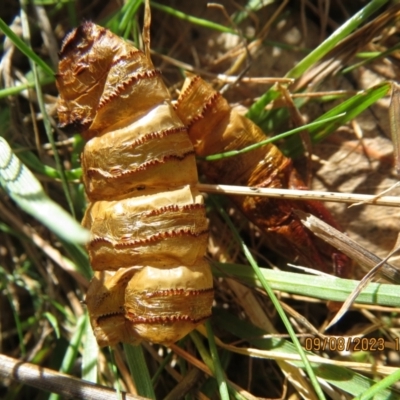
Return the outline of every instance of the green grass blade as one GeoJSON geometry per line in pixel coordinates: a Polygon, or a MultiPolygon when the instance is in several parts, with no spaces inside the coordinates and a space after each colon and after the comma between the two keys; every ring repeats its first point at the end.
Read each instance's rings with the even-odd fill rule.
{"type": "Polygon", "coordinates": [[[89,233],[83,228],[63,209],[46,195],[40,183],[19,159],[14,154],[6,141],[0,137],[0,184],[3,188],[18,205],[23,210],[31,215],[50,229],[59,237],[71,242],[78,243],[85,243],[89,238],[89,233]]]}
{"type": "Polygon", "coordinates": [[[210,351],[214,367],[214,371],[218,384],[220,396],[221,400],[229,400],[229,395],[227,383],[224,374],[220,361],[217,349],[215,342],[214,335],[209,321],[206,322],[207,335],[209,343],[210,351]]]}
{"type": "MultiPolygon", "coordinates": [[[[297,351],[293,343],[279,337],[262,337],[270,333],[252,325],[247,321],[243,321],[227,311],[220,309],[214,310],[214,319],[220,328],[248,342],[256,349],[265,351],[264,359],[277,359],[278,355],[283,359],[287,360],[292,356],[297,355],[297,351]],[[271,352],[272,356],[268,356],[267,352],[271,352]]],[[[334,386],[350,394],[355,395],[368,391],[374,383],[372,380],[345,367],[325,364],[318,367],[314,362],[312,366],[316,376],[325,380],[334,386]]],[[[379,388],[379,394],[373,399],[378,399],[382,400],[386,398],[397,398],[398,392],[392,389],[387,390],[388,384],[386,381],[386,386],[379,388]]],[[[290,363],[300,368],[305,368],[301,361],[290,361],[290,363]]],[[[262,351],[258,357],[262,357],[262,351]]],[[[307,352],[308,356],[313,353],[307,352]]]]}
{"type": "MultiPolygon", "coordinates": [[[[354,396],[364,393],[374,387],[374,381],[362,375],[345,368],[332,365],[327,366],[321,366],[314,369],[317,375],[333,385],[354,396]]],[[[385,389],[379,386],[379,392],[375,392],[374,400],[398,399],[400,395],[398,391],[385,389]]]]}
{"type": "Polygon", "coordinates": [[[25,42],[12,31],[4,21],[0,17],[0,28],[4,33],[14,44],[19,50],[43,69],[47,75],[49,75],[54,78],[54,72],[51,67],[46,64],[25,42]]]}
{"type": "MultiPolygon", "coordinates": [[[[265,268],[260,268],[260,272],[273,290],[274,290],[326,300],[330,300],[344,302],[347,298],[357,286],[359,282],[357,281],[334,277],[330,275],[318,276],[282,271],[272,270],[265,268]]],[[[357,303],[373,305],[379,304],[383,306],[400,307],[400,299],[398,295],[398,285],[390,284],[384,284],[371,282],[360,294],[357,298],[357,303]]],[[[213,269],[214,276],[235,276],[236,278],[253,286],[261,288],[262,284],[251,268],[239,264],[217,263],[213,269]]]]}
{"type": "Polygon", "coordinates": [[[152,378],[152,382],[154,388],[155,387],[160,377],[166,366],[170,364],[173,357],[173,354],[174,353],[170,352],[166,354],[166,355],[162,360],[157,370],[154,374],[152,378]]]}
{"type": "MultiPolygon", "coordinates": [[[[13,297],[10,289],[11,285],[9,287],[9,281],[13,279],[13,277],[10,277],[4,270],[0,265],[0,288],[7,298],[9,304],[12,312],[18,337],[19,349],[21,353],[21,357],[26,355],[26,348],[24,340],[24,324],[22,320],[21,322],[21,317],[16,305],[14,301],[13,302],[13,297]]],[[[1,306],[4,307],[4,305],[1,306]]]]}
{"type": "Polygon", "coordinates": [[[138,394],[142,396],[154,399],[156,398],[150,376],[144,356],[142,346],[134,346],[125,344],[123,345],[130,371],[137,388],[138,394]]]}
{"type": "MultiPolygon", "coordinates": [[[[347,21],[319,46],[303,59],[292,69],[284,77],[293,78],[299,78],[306,70],[312,66],[323,57],[338,44],[341,40],[346,38],[350,32],[354,30],[368,19],[371,15],[385,4],[386,4],[388,0],[372,0],[362,9],[347,21]]],[[[264,128],[263,125],[269,115],[268,111],[265,111],[265,107],[272,101],[280,96],[280,93],[275,86],[268,91],[256,102],[251,106],[246,116],[254,122],[264,128]]]]}
{"type": "Polygon", "coordinates": [[[297,79],[309,68],[317,62],[336,46],[340,41],[344,39],[352,32],[362,24],[366,22],[371,15],[386,4],[389,0],[372,0],[362,9],[351,17],[334,32],[319,46],[304,58],[292,69],[285,75],[285,77],[297,79]]]}
{"type": "Polygon", "coordinates": [[[195,345],[198,352],[205,365],[209,368],[211,372],[215,375],[214,366],[211,356],[207,348],[204,343],[203,339],[197,331],[190,332],[190,336],[192,340],[195,345]]]}
{"type": "Polygon", "coordinates": [[[349,122],[359,115],[378,100],[387,95],[391,88],[391,82],[383,82],[352,97],[344,101],[321,116],[311,123],[275,136],[264,141],[242,149],[209,156],[205,158],[208,162],[237,155],[250,151],[262,146],[291,136],[280,149],[286,155],[292,157],[300,156],[303,151],[303,147],[299,138],[293,135],[306,129],[310,136],[312,143],[318,143],[324,139],[341,126],[349,122]]]}
{"type": "MultiPolygon", "coordinates": [[[[27,89],[30,89],[35,87],[35,82],[26,82],[28,83],[23,83],[17,86],[10,87],[6,88],[0,90],[0,99],[7,98],[5,97],[16,95],[22,92],[27,89]]],[[[40,84],[41,86],[53,83],[55,80],[54,76],[50,77],[40,78],[40,84]]]]}
{"type": "Polygon", "coordinates": [[[307,373],[318,398],[321,399],[326,399],[308,360],[307,359],[304,351],[287,317],[271,287],[261,271],[247,246],[243,241],[231,220],[223,208],[218,205],[214,199],[214,202],[219,212],[229,227],[232,233],[250,264],[262,287],[266,292],[270,298],[294,344],[298,353],[303,361],[307,373]]]}
{"type": "Polygon", "coordinates": [[[42,313],[44,314],[42,315],[48,320],[54,331],[57,339],[60,339],[60,331],[57,319],[54,315],[49,312],[42,313]]]}
{"type": "Polygon", "coordinates": [[[242,149],[238,150],[234,150],[205,157],[203,158],[207,161],[214,161],[235,156],[246,153],[259,148],[263,146],[280,140],[292,136],[305,130],[315,129],[316,128],[325,125],[330,122],[336,121],[340,120],[341,122],[346,115],[347,114],[343,113],[325,119],[321,118],[311,123],[291,130],[260,142],[246,147],[242,149]]]}
{"type": "MultiPolygon", "coordinates": [[[[62,179],[58,170],[52,167],[46,165],[42,163],[36,155],[32,152],[23,150],[19,151],[19,149],[15,147],[14,151],[18,153],[18,158],[28,167],[32,170],[47,177],[51,179],[62,179]]],[[[66,177],[68,181],[79,180],[82,175],[82,171],[81,167],[69,170],[64,172],[66,177]]]]}
{"type": "Polygon", "coordinates": [[[76,329],[71,339],[60,369],[60,372],[66,373],[70,373],[76,361],[80,346],[82,343],[82,338],[84,333],[86,329],[86,325],[87,319],[85,315],[82,315],[78,320],[76,324],[76,329]]]}
{"type": "Polygon", "coordinates": [[[363,400],[376,399],[380,398],[384,399],[383,395],[388,396],[385,398],[389,399],[394,394],[390,393],[390,395],[385,389],[399,382],[400,380],[400,368],[396,372],[384,378],[380,381],[374,384],[374,385],[362,392],[362,395],[355,397],[354,400],[363,400]]]}
{"type": "Polygon", "coordinates": [[[365,59],[360,62],[343,69],[342,72],[343,75],[351,72],[367,64],[371,64],[373,62],[391,55],[400,49],[400,44],[398,44],[382,52],[358,53],[356,56],[361,57],[365,56],[365,59]]]}
{"type": "Polygon", "coordinates": [[[73,268],[86,278],[88,280],[92,279],[93,273],[90,265],[88,253],[84,247],[78,244],[69,242],[64,240],[60,239],[64,249],[67,253],[73,262],[74,263],[73,268]]]}
{"type": "MultiPolygon", "coordinates": [[[[388,82],[383,82],[352,97],[333,108],[315,120],[314,123],[323,120],[328,121],[322,128],[319,126],[314,126],[308,129],[310,137],[313,143],[316,143],[326,138],[331,133],[338,129],[341,126],[352,120],[359,115],[378,100],[387,95],[391,88],[391,84],[388,82]],[[328,119],[335,117],[340,117],[330,121],[328,119]]],[[[303,149],[302,145],[297,137],[291,137],[287,142],[283,151],[286,155],[293,157],[300,155],[303,149]]]]}
{"type": "MultiPolygon", "coordinates": [[[[229,399],[229,393],[235,398],[242,400],[244,399],[238,392],[230,383],[225,380],[223,370],[219,361],[215,362],[213,355],[209,351],[205,345],[203,340],[197,331],[190,332],[190,336],[201,358],[205,365],[209,368],[213,375],[213,378],[211,379],[204,385],[203,390],[205,390],[205,394],[212,397],[218,389],[221,399],[223,395],[225,399],[227,395],[229,399]],[[221,376],[217,377],[218,373],[221,376]],[[227,394],[227,389],[229,391],[227,394]]],[[[210,334],[207,327],[207,336],[210,340],[210,334]]],[[[215,346],[215,341],[213,337],[214,345],[209,344],[211,350],[211,346],[215,346]]],[[[210,329],[211,334],[213,334],[210,329]]]]}
{"type": "Polygon", "coordinates": [[[262,1],[258,0],[249,0],[245,6],[244,5],[243,10],[236,12],[232,17],[233,20],[235,24],[239,24],[240,23],[252,13],[254,14],[255,13],[264,7],[274,2],[274,0],[266,0],[262,1]]]}
{"type": "Polygon", "coordinates": [[[230,33],[237,35],[238,33],[234,30],[223,25],[218,24],[211,21],[196,17],[182,12],[171,7],[160,4],[161,3],[151,2],[151,6],[156,9],[158,9],[177,18],[187,21],[195,25],[201,26],[207,28],[212,29],[216,31],[230,33]]]}
{"type": "Polygon", "coordinates": [[[135,16],[137,13],[139,8],[143,2],[143,0],[130,0],[126,1],[122,8],[109,19],[105,24],[110,30],[126,39],[130,36],[130,34],[134,29],[136,25],[136,21],[135,16]]]}
{"type": "Polygon", "coordinates": [[[332,109],[315,120],[315,122],[344,114],[342,119],[334,120],[326,124],[323,130],[318,126],[312,127],[309,131],[314,143],[315,142],[319,142],[325,138],[340,126],[352,120],[373,104],[383,97],[387,95],[391,88],[391,84],[388,82],[384,82],[354,96],[332,109]]]}
{"type": "MultiPolygon", "coordinates": [[[[53,131],[44,101],[42,90],[39,80],[39,76],[36,64],[33,59],[28,58],[32,72],[34,77],[37,99],[40,111],[43,117],[43,123],[48,140],[50,142],[53,152],[56,165],[61,177],[61,181],[64,192],[71,214],[75,217],[75,212],[68,184],[64,172],[63,166],[61,162],[59,154],[56,147],[53,135],[53,131]]],[[[21,13],[21,20],[23,36],[27,43],[27,47],[29,47],[30,35],[30,31],[28,21],[27,10],[22,6],[21,13]]]]}
{"type": "Polygon", "coordinates": [[[135,20],[135,16],[140,6],[144,2],[141,0],[133,0],[126,2],[122,10],[121,9],[122,18],[120,18],[119,27],[119,31],[122,32],[122,36],[127,39],[129,32],[134,28],[135,20]]]}
{"type": "MultiPolygon", "coordinates": [[[[79,318],[77,323],[76,330],[72,338],[71,339],[60,368],[59,371],[65,373],[70,373],[73,367],[76,362],[79,352],[79,348],[82,342],[82,338],[86,328],[86,323],[87,319],[85,315],[84,315],[79,318]]],[[[49,400],[56,400],[61,399],[60,395],[54,393],[49,396],[49,400]]]]}
{"type": "Polygon", "coordinates": [[[99,348],[90,323],[89,318],[87,311],[86,310],[85,316],[86,320],[85,331],[85,345],[83,346],[82,361],[82,378],[90,382],[97,383],[98,379],[98,368],[97,368],[99,352],[99,348]]]}

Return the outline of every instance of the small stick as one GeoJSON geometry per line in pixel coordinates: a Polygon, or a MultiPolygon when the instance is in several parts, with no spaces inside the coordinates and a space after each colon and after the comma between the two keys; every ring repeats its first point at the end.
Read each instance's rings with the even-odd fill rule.
{"type": "Polygon", "coordinates": [[[203,184],[199,183],[197,186],[198,190],[202,192],[224,194],[250,196],[263,196],[275,198],[280,198],[300,200],[314,200],[347,203],[355,203],[362,202],[362,204],[386,206],[400,207],[400,198],[397,196],[385,196],[379,197],[375,195],[356,194],[305,190],[267,188],[249,187],[241,186],[223,185],[203,184]]]}
{"type": "Polygon", "coordinates": [[[122,392],[118,393],[115,390],[97,385],[93,383],[79,379],[75,377],[55,371],[0,354],[0,381],[5,382],[12,380],[43,390],[59,394],[64,398],[85,399],[110,400],[114,399],[133,400],[143,400],[147,398],[122,392]]]}

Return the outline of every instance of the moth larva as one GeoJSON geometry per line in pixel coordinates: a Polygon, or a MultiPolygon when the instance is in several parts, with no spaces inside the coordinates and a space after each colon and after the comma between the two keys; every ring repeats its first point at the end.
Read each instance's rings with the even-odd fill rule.
{"type": "Polygon", "coordinates": [[[57,84],[60,95],[58,109],[60,125],[80,131],[87,142],[82,153],[83,182],[90,203],[82,224],[91,231],[92,238],[88,246],[91,264],[95,273],[88,290],[86,301],[93,330],[100,346],[112,345],[118,342],[137,343],[143,340],[166,344],[177,341],[210,316],[213,298],[212,277],[209,265],[204,259],[208,235],[208,223],[202,197],[195,187],[198,180],[193,148],[185,128],[171,106],[169,93],[148,55],[101,27],[87,21],[66,37],[61,50],[57,84]]]}
{"type": "MultiPolygon", "coordinates": [[[[351,263],[348,257],[316,237],[303,226],[292,210],[297,209],[314,214],[336,228],[335,221],[323,204],[316,201],[297,201],[264,197],[232,196],[233,201],[246,216],[251,221],[264,232],[269,247],[292,261],[330,273],[334,273],[347,278],[351,272],[351,263]]],[[[224,98],[198,76],[189,76],[186,81],[175,108],[178,115],[188,128],[188,132],[198,156],[206,156],[244,148],[267,139],[261,129],[249,120],[232,109],[224,98]]],[[[223,158],[217,161],[205,163],[203,172],[215,183],[256,187],[285,188],[305,188],[305,185],[294,168],[290,159],[284,156],[274,144],[267,144],[255,150],[229,158],[223,158]]]]}

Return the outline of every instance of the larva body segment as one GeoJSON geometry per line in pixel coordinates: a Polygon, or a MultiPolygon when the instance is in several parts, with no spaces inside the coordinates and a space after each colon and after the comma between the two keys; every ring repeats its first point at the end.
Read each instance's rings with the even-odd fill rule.
{"type": "MultiPolygon", "coordinates": [[[[292,210],[298,209],[314,214],[336,228],[336,224],[330,213],[319,201],[299,201],[258,197],[232,196],[232,199],[245,216],[264,232],[269,247],[291,261],[344,277],[349,277],[351,273],[351,263],[347,256],[316,237],[302,225],[292,210]]],[[[187,127],[197,155],[206,156],[241,149],[262,141],[266,138],[261,129],[249,120],[232,109],[224,98],[198,76],[190,76],[186,81],[175,108],[179,117],[187,127]]],[[[275,145],[269,144],[250,152],[216,161],[205,163],[203,171],[211,181],[221,184],[225,184],[257,187],[305,189],[306,186],[294,168],[290,159],[284,156],[275,145]]]]}
{"type": "Polygon", "coordinates": [[[60,94],[58,112],[61,126],[79,130],[87,142],[82,155],[83,182],[90,202],[82,224],[91,231],[91,240],[88,246],[90,261],[95,273],[88,290],[86,301],[93,329],[100,347],[121,342],[136,344],[142,340],[165,344],[176,342],[210,316],[213,298],[212,277],[209,264],[204,260],[207,245],[208,227],[202,195],[196,190],[197,174],[193,147],[188,137],[186,129],[171,106],[169,93],[149,58],[143,53],[105,29],[87,21],[67,36],[62,46],[57,83],[60,94]]]}

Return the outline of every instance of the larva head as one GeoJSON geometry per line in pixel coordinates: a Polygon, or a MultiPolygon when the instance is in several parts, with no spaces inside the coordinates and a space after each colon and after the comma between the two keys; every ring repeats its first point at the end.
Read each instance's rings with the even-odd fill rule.
{"type": "Polygon", "coordinates": [[[123,125],[134,116],[144,114],[149,104],[158,104],[160,98],[169,98],[169,94],[159,78],[159,72],[155,70],[151,61],[144,53],[106,29],[87,21],[69,34],[64,41],[60,54],[59,70],[56,76],[56,82],[60,95],[58,105],[58,114],[61,127],[71,128],[82,133],[86,140],[101,134],[112,126],[119,124],[123,125]]]}
{"type": "Polygon", "coordinates": [[[106,83],[108,72],[117,52],[112,45],[113,35],[105,29],[90,22],[86,22],[67,35],[61,48],[58,74],[56,76],[56,82],[60,94],[58,108],[59,120],[61,127],[71,127],[81,132],[86,130],[92,122],[106,83]]]}

